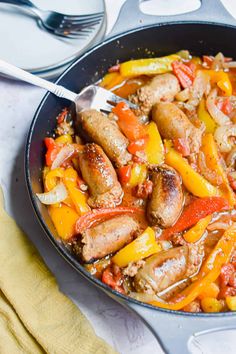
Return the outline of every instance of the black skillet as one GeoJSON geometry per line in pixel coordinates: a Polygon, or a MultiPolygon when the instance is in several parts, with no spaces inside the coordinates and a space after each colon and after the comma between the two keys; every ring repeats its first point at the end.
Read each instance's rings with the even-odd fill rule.
{"type": "MultiPolygon", "coordinates": [[[[78,59],[61,75],[57,82],[75,92],[79,92],[86,85],[96,82],[118,58],[121,62],[134,58],[141,58],[150,56],[160,56],[175,52],[181,49],[188,49],[195,55],[210,54],[215,54],[221,51],[224,55],[236,58],[236,22],[224,8],[218,0],[202,0],[201,8],[196,11],[180,16],[160,17],[144,15],[139,11],[139,0],[126,0],[112,34],[116,34],[127,28],[129,31],[108,39],[87,52],[78,59]],[[132,29],[141,25],[147,26],[137,29],[132,29]]],[[[166,353],[177,354],[187,354],[191,348],[195,347],[201,348],[201,339],[212,332],[227,331],[236,330],[236,315],[231,312],[226,313],[206,314],[177,312],[156,308],[124,296],[114,291],[98,280],[91,276],[56,238],[56,233],[49,216],[46,208],[37,201],[35,193],[42,192],[41,174],[44,163],[45,150],[43,144],[43,138],[55,128],[55,118],[64,107],[69,105],[68,101],[60,99],[50,94],[46,94],[39,107],[32,122],[27,140],[25,166],[26,172],[26,179],[32,203],[38,218],[47,235],[58,251],[71,265],[96,286],[100,288],[127,308],[136,312],[149,327],[159,341],[166,353]]],[[[214,338],[218,338],[216,332],[214,338]]]]}

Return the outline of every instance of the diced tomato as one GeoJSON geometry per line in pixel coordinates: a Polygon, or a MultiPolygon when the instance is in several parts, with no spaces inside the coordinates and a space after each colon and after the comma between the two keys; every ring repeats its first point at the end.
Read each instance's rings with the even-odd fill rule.
{"type": "Polygon", "coordinates": [[[66,108],[64,109],[63,110],[58,116],[57,119],[58,124],[61,124],[65,119],[68,113],[68,109],[66,108]]]}
{"type": "Polygon", "coordinates": [[[216,104],[219,109],[225,114],[228,115],[232,112],[233,108],[232,103],[231,105],[230,98],[228,97],[222,101],[218,101],[216,104]]]}
{"type": "Polygon", "coordinates": [[[236,289],[230,286],[223,286],[220,290],[219,296],[218,294],[219,299],[224,299],[228,296],[235,296],[236,294],[236,289]]]}
{"type": "Polygon", "coordinates": [[[44,139],[44,142],[47,148],[47,151],[45,155],[46,163],[47,166],[51,166],[57,155],[60,149],[60,148],[55,142],[53,138],[48,138],[48,137],[44,139]]]}
{"type": "Polygon", "coordinates": [[[228,176],[227,176],[231,187],[235,192],[236,190],[236,181],[230,174],[229,172],[228,176]]]}
{"type": "Polygon", "coordinates": [[[173,142],[174,147],[176,151],[178,151],[181,155],[185,157],[190,155],[190,149],[189,144],[187,140],[183,138],[177,138],[172,140],[173,142]]]}
{"type": "Polygon", "coordinates": [[[124,293],[124,290],[122,286],[123,278],[121,273],[119,270],[115,275],[113,271],[112,273],[112,269],[111,266],[108,266],[104,271],[102,275],[102,282],[106,284],[112,288],[113,289],[121,293],[124,293]]]}
{"type": "Polygon", "coordinates": [[[147,181],[145,181],[141,184],[139,184],[135,187],[133,192],[136,197],[144,199],[148,198],[149,195],[152,194],[153,186],[153,182],[149,180],[147,181]]]}
{"type": "Polygon", "coordinates": [[[195,76],[191,68],[180,61],[175,61],[171,64],[174,73],[178,79],[183,88],[186,88],[192,86],[195,76]]]}
{"type": "Polygon", "coordinates": [[[117,64],[113,66],[108,69],[109,74],[110,73],[115,72],[119,72],[120,70],[120,64],[117,64]]]}
{"type": "Polygon", "coordinates": [[[129,181],[131,177],[131,165],[126,165],[128,166],[123,166],[118,169],[119,181],[120,179],[121,184],[127,184],[129,181]]]}
{"type": "Polygon", "coordinates": [[[226,263],[228,264],[224,264],[221,269],[220,280],[222,286],[228,285],[230,278],[235,271],[235,270],[234,266],[230,263],[226,263]]]}
{"type": "Polygon", "coordinates": [[[135,154],[137,151],[141,151],[144,150],[148,140],[148,136],[147,136],[145,137],[144,137],[135,141],[131,142],[128,146],[128,150],[131,154],[135,154]]]}
{"type": "Polygon", "coordinates": [[[234,272],[230,277],[228,284],[229,282],[229,286],[231,286],[235,288],[236,288],[236,272],[234,272]]]}

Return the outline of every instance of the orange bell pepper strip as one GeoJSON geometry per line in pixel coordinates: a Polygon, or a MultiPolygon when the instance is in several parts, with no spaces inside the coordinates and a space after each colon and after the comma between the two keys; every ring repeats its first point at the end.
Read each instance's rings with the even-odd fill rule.
{"type": "Polygon", "coordinates": [[[217,125],[206,109],[205,100],[206,99],[202,98],[198,107],[197,112],[198,117],[204,124],[205,125],[206,133],[214,133],[215,129],[216,129],[217,125]]]}
{"type": "Polygon", "coordinates": [[[125,102],[120,102],[112,109],[113,113],[117,115],[118,119],[118,124],[121,130],[126,136],[130,141],[134,141],[138,139],[142,138],[146,136],[146,132],[144,127],[141,123],[140,125],[138,118],[136,116],[128,106],[125,102]]]}
{"type": "Polygon", "coordinates": [[[112,262],[121,267],[125,267],[131,262],[136,262],[145,258],[153,254],[159,252],[162,248],[156,241],[155,237],[155,233],[151,227],[147,227],[145,231],[133,241],[116,253],[114,257],[112,258],[112,262]]]}
{"type": "Polygon", "coordinates": [[[186,207],[175,224],[172,227],[165,229],[160,237],[162,239],[169,239],[174,233],[178,233],[183,231],[196,224],[198,221],[215,212],[218,212],[222,210],[228,210],[229,206],[228,202],[225,198],[219,197],[204,197],[206,198],[196,199],[186,207]]]}
{"type": "Polygon", "coordinates": [[[67,240],[74,236],[75,234],[75,226],[77,221],[79,217],[78,213],[73,209],[69,207],[66,205],[61,204],[60,206],[50,206],[48,207],[51,218],[58,234],[63,240],[67,240]]]}
{"type": "Polygon", "coordinates": [[[190,166],[186,160],[178,153],[174,149],[170,148],[167,152],[165,156],[165,160],[166,164],[174,168],[181,176],[184,184],[187,190],[191,192],[194,195],[198,197],[203,197],[216,196],[220,194],[217,188],[210,183],[190,166]]]}
{"type": "Polygon", "coordinates": [[[213,216],[209,215],[204,218],[200,220],[189,230],[185,233],[183,234],[183,238],[184,238],[186,242],[192,243],[196,242],[201,238],[205,231],[213,216]]]}
{"type": "Polygon", "coordinates": [[[208,133],[203,136],[202,141],[201,151],[204,153],[206,161],[207,167],[216,173],[220,176],[221,176],[223,183],[219,187],[222,192],[223,196],[229,201],[230,206],[234,206],[236,202],[235,195],[231,187],[230,186],[227,176],[221,163],[216,144],[214,138],[212,134],[208,133]]]}
{"type": "Polygon", "coordinates": [[[117,86],[121,84],[121,83],[125,81],[125,78],[118,72],[108,72],[103,78],[99,85],[102,87],[103,87],[108,90],[112,90],[113,89],[117,86]]]}
{"type": "Polygon", "coordinates": [[[216,83],[219,88],[223,91],[224,95],[229,96],[233,95],[232,94],[232,86],[231,82],[227,73],[223,71],[208,70],[204,70],[202,71],[210,76],[210,80],[212,84],[216,83]]]}
{"type": "Polygon", "coordinates": [[[164,146],[160,135],[157,126],[154,122],[150,122],[145,128],[147,134],[149,138],[146,145],[145,150],[147,161],[150,164],[154,164],[158,165],[164,162],[164,146]]]}
{"type": "Polygon", "coordinates": [[[213,282],[215,282],[220,274],[222,265],[229,261],[230,257],[232,253],[235,248],[236,236],[236,224],[234,223],[223,235],[218,242],[213,250],[210,254],[207,259],[204,263],[198,275],[196,280],[189,286],[182,291],[179,295],[168,302],[154,301],[150,302],[152,305],[167,309],[175,310],[179,310],[181,309],[197,298],[199,294],[213,282]]]}
{"type": "Polygon", "coordinates": [[[130,207],[117,207],[115,208],[107,208],[95,209],[81,216],[78,220],[76,224],[76,230],[77,234],[81,234],[82,232],[88,228],[92,227],[94,224],[113,217],[114,216],[125,214],[137,214],[144,215],[144,210],[140,208],[130,207]]]}
{"type": "Polygon", "coordinates": [[[87,203],[87,199],[86,194],[81,191],[78,187],[77,181],[78,177],[78,175],[76,171],[71,167],[65,170],[63,180],[66,187],[69,193],[69,195],[72,201],[79,216],[84,214],[91,210],[87,203]]]}
{"type": "Polygon", "coordinates": [[[145,148],[149,139],[148,140],[148,136],[141,138],[135,141],[133,141],[128,145],[127,149],[131,154],[135,154],[138,151],[143,151],[145,148]]]}
{"type": "Polygon", "coordinates": [[[47,166],[51,166],[57,155],[60,149],[60,148],[56,143],[53,138],[46,137],[44,140],[45,146],[46,144],[47,151],[45,155],[46,163],[47,166]]]}

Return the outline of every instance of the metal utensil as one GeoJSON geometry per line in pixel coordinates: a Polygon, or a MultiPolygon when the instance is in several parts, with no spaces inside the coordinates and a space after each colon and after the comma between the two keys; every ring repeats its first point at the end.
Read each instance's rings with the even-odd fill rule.
{"type": "Polygon", "coordinates": [[[29,0],[1,0],[0,3],[4,3],[18,6],[22,9],[30,10],[33,14],[37,16],[40,22],[45,29],[50,32],[56,35],[69,38],[76,38],[89,35],[93,30],[95,25],[101,22],[104,16],[103,12],[85,15],[68,15],[60,13],[54,11],[44,10],[40,9],[29,0]]]}
{"type": "Polygon", "coordinates": [[[94,85],[90,85],[86,87],[78,94],[71,91],[62,86],[58,85],[32,74],[4,61],[0,60],[0,73],[4,74],[13,78],[16,78],[47,90],[59,97],[67,99],[75,103],[77,113],[85,109],[89,109],[91,108],[108,112],[110,112],[114,104],[122,101],[127,103],[130,108],[137,108],[136,105],[124,99],[101,87],[94,85]]]}

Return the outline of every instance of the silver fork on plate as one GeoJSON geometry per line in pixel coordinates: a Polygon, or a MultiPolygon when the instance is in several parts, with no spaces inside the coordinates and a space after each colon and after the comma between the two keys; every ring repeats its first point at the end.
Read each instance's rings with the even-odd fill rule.
{"type": "Polygon", "coordinates": [[[0,3],[4,3],[19,6],[24,9],[29,10],[35,14],[39,18],[41,23],[45,29],[54,34],[65,37],[70,38],[76,38],[89,35],[93,31],[94,27],[102,21],[104,16],[103,12],[85,15],[68,15],[60,13],[54,11],[44,10],[40,9],[29,0],[0,0],[0,3]]]}
{"type": "Polygon", "coordinates": [[[113,106],[121,101],[126,103],[130,108],[137,109],[137,105],[134,104],[129,101],[124,99],[101,87],[94,85],[90,85],[86,87],[78,94],[71,91],[62,86],[58,85],[34,75],[15,66],[4,61],[0,60],[0,74],[4,74],[11,77],[24,81],[47,90],[59,97],[67,99],[75,103],[77,114],[83,110],[92,108],[103,111],[110,112],[113,106]]]}

